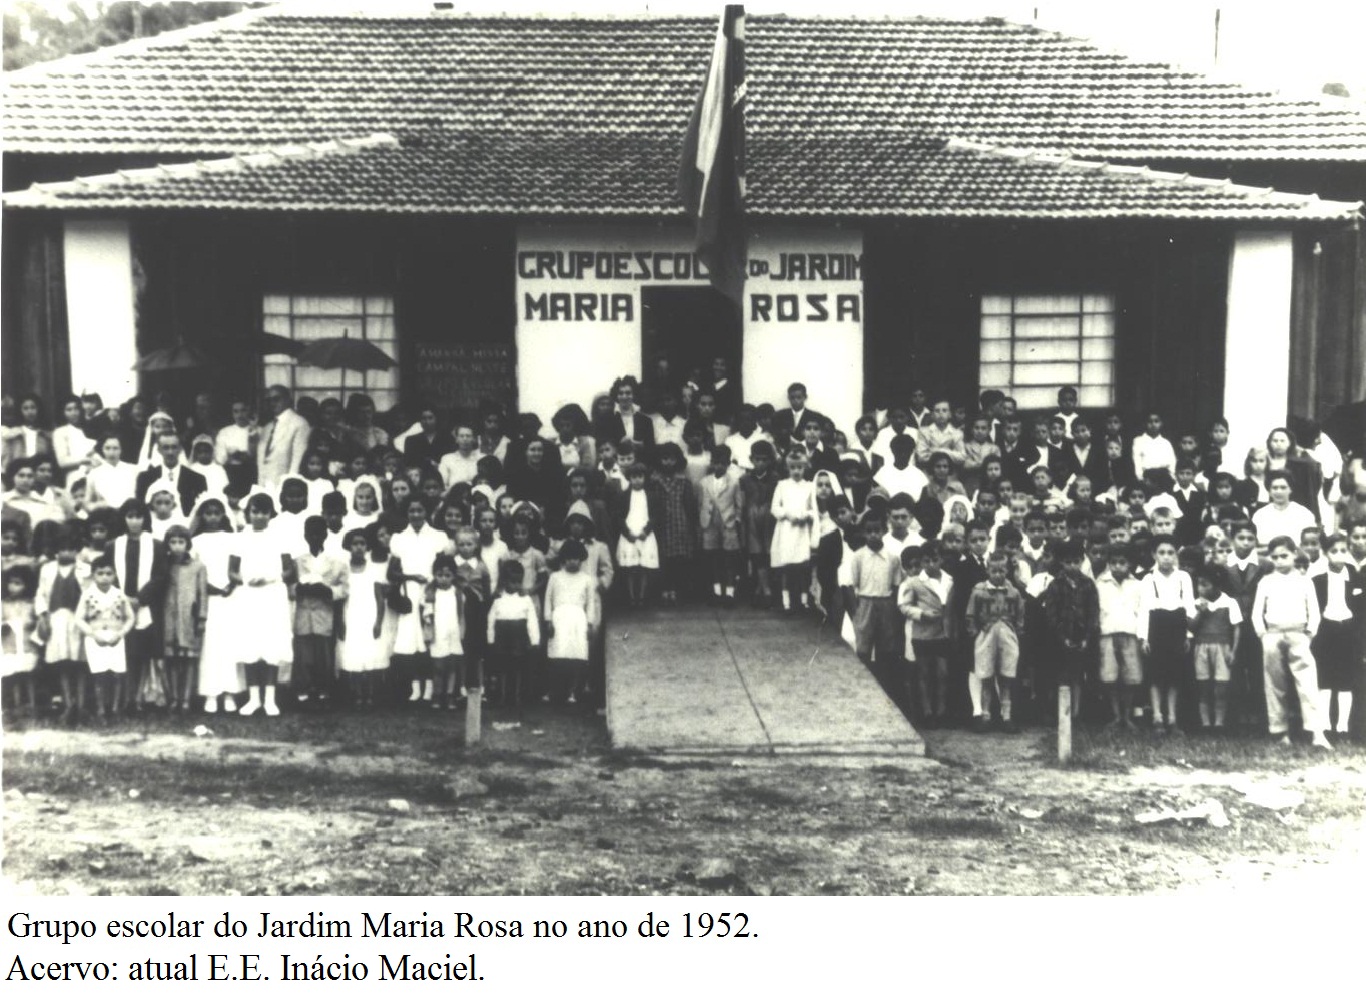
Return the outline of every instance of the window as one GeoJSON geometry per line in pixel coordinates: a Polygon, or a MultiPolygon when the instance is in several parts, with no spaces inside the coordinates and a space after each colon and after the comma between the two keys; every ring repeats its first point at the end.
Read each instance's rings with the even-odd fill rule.
{"type": "MultiPolygon", "coordinates": [[[[372,342],[397,362],[399,358],[392,296],[331,296],[265,295],[263,302],[263,327],[266,332],[303,342],[326,338],[347,336],[372,342]]],[[[398,403],[398,369],[362,372],[295,365],[279,355],[264,358],[263,373],[266,385],[280,384],[291,388],[295,393],[322,399],[336,396],[344,405],[350,394],[365,393],[373,398],[378,412],[388,410],[398,403]]]]}
{"type": "Polygon", "coordinates": [[[979,377],[981,389],[997,388],[1014,397],[1021,409],[1043,409],[1056,406],[1057,390],[1065,384],[1078,387],[1080,407],[1110,407],[1114,400],[1114,349],[1115,309],[1112,295],[986,295],[981,300],[981,347],[979,377]]]}

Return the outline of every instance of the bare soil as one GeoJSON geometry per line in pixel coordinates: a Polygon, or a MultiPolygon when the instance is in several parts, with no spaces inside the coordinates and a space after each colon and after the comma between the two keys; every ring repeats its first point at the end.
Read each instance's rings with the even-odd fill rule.
{"type": "Polygon", "coordinates": [[[4,890],[16,894],[1001,894],[1152,894],[1230,888],[1360,870],[1366,823],[1366,750],[1347,745],[1331,756],[1251,738],[1157,737],[1083,731],[1072,766],[1054,764],[1049,730],[980,736],[958,731],[928,732],[929,759],[907,763],[755,758],[662,759],[612,752],[599,718],[538,706],[521,714],[491,711],[484,747],[466,752],[454,714],[423,711],[286,715],[272,720],[229,717],[155,718],[78,731],[15,723],[4,734],[4,890]],[[1213,800],[1227,819],[1139,821],[1213,800]]]}

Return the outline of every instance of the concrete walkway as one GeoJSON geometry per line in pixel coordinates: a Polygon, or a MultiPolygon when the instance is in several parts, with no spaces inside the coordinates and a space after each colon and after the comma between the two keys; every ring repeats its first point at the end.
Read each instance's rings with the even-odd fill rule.
{"type": "Polygon", "coordinates": [[[689,754],[727,754],[922,757],[925,743],[839,636],[807,618],[789,618],[775,612],[687,607],[616,614],[609,622],[606,647],[607,723],[610,740],[616,748],[689,754]]]}

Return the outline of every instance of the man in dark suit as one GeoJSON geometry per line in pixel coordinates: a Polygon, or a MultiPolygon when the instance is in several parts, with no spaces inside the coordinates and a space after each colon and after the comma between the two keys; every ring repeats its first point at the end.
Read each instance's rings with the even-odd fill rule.
{"type": "Polygon", "coordinates": [[[712,377],[707,387],[714,395],[716,407],[716,420],[728,425],[733,424],[742,401],[740,386],[729,374],[727,358],[718,355],[712,362],[712,377]]]}
{"type": "Polygon", "coordinates": [[[814,418],[821,422],[825,419],[822,415],[806,408],[807,392],[805,385],[801,383],[792,383],[787,390],[789,408],[777,411],[774,417],[772,426],[775,442],[781,450],[785,451],[794,439],[800,441],[802,428],[807,420],[814,418]]]}
{"type": "Polygon", "coordinates": [[[207,482],[201,474],[188,468],[182,461],[182,447],[179,437],[173,432],[166,432],[159,437],[157,443],[159,462],[140,473],[136,481],[136,496],[139,501],[145,500],[148,489],[155,483],[165,480],[171,483],[179,499],[182,512],[188,517],[200,495],[207,491],[207,482]]]}
{"type": "MultiPolygon", "coordinates": [[[[1064,451],[1067,461],[1069,476],[1085,476],[1091,480],[1094,488],[1093,494],[1101,493],[1106,486],[1100,485],[1106,477],[1107,467],[1104,448],[1094,443],[1090,425],[1086,418],[1079,416],[1072,423],[1072,440],[1065,446],[1064,451]]],[[[1065,485],[1060,482],[1057,486],[1065,485]]]]}

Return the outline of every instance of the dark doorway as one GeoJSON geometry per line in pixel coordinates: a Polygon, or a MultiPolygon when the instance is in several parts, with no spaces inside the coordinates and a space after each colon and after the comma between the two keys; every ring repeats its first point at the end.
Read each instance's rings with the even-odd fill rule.
{"type": "Polygon", "coordinates": [[[647,375],[654,370],[655,360],[662,356],[669,360],[671,371],[680,379],[694,378],[700,385],[711,382],[712,360],[718,356],[726,358],[730,378],[737,384],[742,384],[742,344],[740,311],[735,303],[711,287],[647,287],[642,287],[642,369],[647,375]]]}

